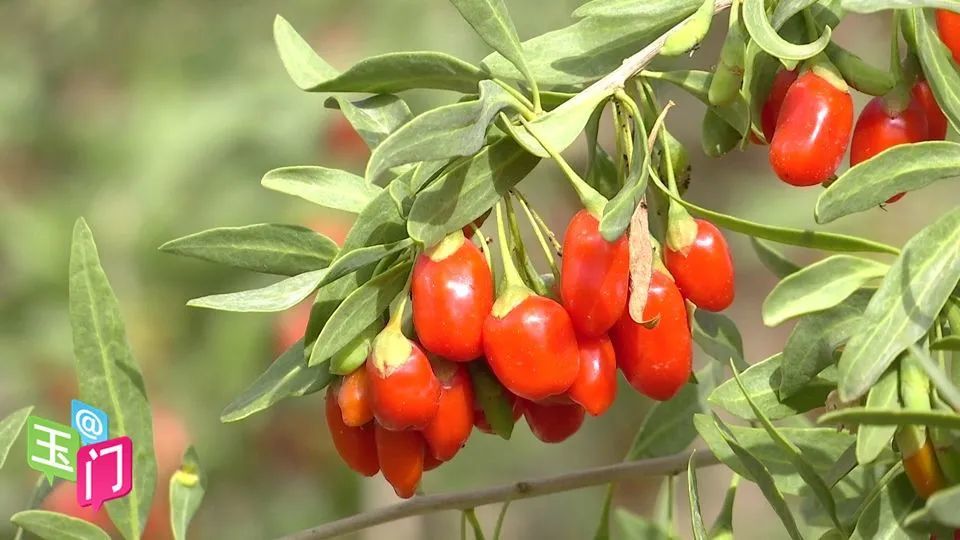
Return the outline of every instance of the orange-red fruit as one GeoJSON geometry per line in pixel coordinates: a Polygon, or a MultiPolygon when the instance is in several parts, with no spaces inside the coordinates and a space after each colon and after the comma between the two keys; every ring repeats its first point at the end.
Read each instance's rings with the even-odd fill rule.
{"type": "Polygon", "coordinates": [[[584,420],[584,408],[577,404],[544,404],[528,401],[524,401],[523,406],[523,414],[533,434],[540,440],[547,443],[558,443],[564,441],[578,431],[584,420]]]}
{"type": "Polygon", "coordinates": [[[433,470],[437,468],[444,463],[444,462],[434,457],[426,444],[424,447],[424,454],[423,471],[426,472],[433,470]]]}
{"type": "Polygon", "coordinates": [[[841,90],[812,71],[805,71],[790,87],[784,99],[770,146],[770,164],[781,180],[795,186],[811,186],[820,184],[832,177],[840,165],[849,143],[853,120],[853,102],[849,92],[841,90]]]}
{"type": "MultiPolygon", "coordinates": [[[[894,146],[905,144],[920,142],[926,139],[929,131],[926,112],[919,101],[912,99],[907,108],[899,112],[891,112],[883,97],[875,97],[863,109],[855,127],[851,146],[850,165],[854,166],[894,146]]],[[[891,204],[902,198],[904,194],[900,193],[887,200],[891,204]]]]}
{"type": "Polygon", "coordinates": [[[916,102],[918,102],[925,112],[928,126],[928,131],[924,140],[944,140],[946,136],[948,124],[948,120],[937,102],[927,81],[923,80],[917,82],[912,89],[912,99],[916,102]]]}
{"type": "Polygon", "coordinates": [[[414,268],[411,287],[413,306],[413,319],[419,341],[426,350],[450,360],[461,362],[473,360],[482,355],[482,332],[484,321],[493,306],[493,281],[491,272],[480,250],[460,234],[455,234],[442,242],[435,249],[420,255],[414,268]]]}
{"type": "MultiPolygon", "coordinates": [[[[478,403],[475,402],[474,407],[474,426],[483,433],[492,434],[493,430],[486,418],[483,410],[478,403]]],[[[518,420],[522,414],[522,410],[520,400],[518,397],[508,392],[507,397],[511,404],[511,409],[514,422],[518,420]]]]}
{"type": "Polygon", "coordinates": [[[722,234],[716,226],[705,220],[697,219],[697,235],[687,254],[667,249],[665,258],[667,267],[673,277],[683,297],[695,304],[699,308],[716,312],[722,311],[731,305],[735,297],[734,269],[728,246],[722,234]]]}
{"type": "Polygon", "coordinates": [[[399,497],[408,499],[414,495],[422,477],[424,466],[425,443],[421,434],[417,431],[408,430],[400,431],[393,431],[375,423],[376,450],[384,478],[390,483],[399,497]]]}
{"type": "Polygon", "coordinates": [[[590,338],[578,337],[580,368],[577,378],[568,391],[569,398],[574,402],[580,405],[591,415],[598,416],[604,413],[614,402],[617,391],[617,369],[616,358],[613,346],[609,338],[605,335],[598,338],[590,338]]]}
{"type": "Polygon", "coordinates": [[[360,427],[352,427],[345,424],[336,397],[336,392],[331,389],[327,391],[325,412],[327,423],[335,447],[338,453],[347,465],[355,471],[365,476],[374,476],[380,469],[377,454],[377,446],[375,440],[373,422],[360,427]]]}
{"type": "Polygon", "coordinates": [[[927,499],[938,491],[946,487],[947,483],[938,463],[933,445],[928,438],[923,446],[912,455],[902,460],[905,471],[916,493],[923,499],[927,499]]]}
{"type": "Polygon", "coordinates": [[[761,111],[761,126],[765,138],[768,143],[772,140],[775,133],[777,121],[784,99],[790,87],[796,80],[798,76],[796,71],[781,70],[776,75],[769,95],[761,111]]]}
{"type": "MultiPolygon", "coordinates": [[[[428,425],[436,414],[439,405],[440,393],[440,384],[434,373],[429,361],[417,344],[397,334],[392,347],[376,347],[383,334],[374,341],[374,350],[365,363],[367,371],[374,415],[378,423],[390,430],[421,429],[428,425]]],[[[383,332],[391,332],[389,328],[383,332]]]]}
{"type": "Polygon", "coordinates": [[[955,61],[960,65],[960,14],[944,9],[938,9],[936,12],[937,25],[940,38],[943,42],[950,50],[955,61]]]}
{"type": "Polygon", "coordinates": [[[623,235],[614,242],[605,241],[599,230],[599,221],[586,210],[581,210],[570,220],[564,238],[560,290],[563,304],[578,335],[589,337],[598,337],[606,333],[620,317],[626,305],[628,294],[629,272],[629,256],[627,236],[623,235]]]}
{"type": "Polygon", "coordinates": [[[472,383],[466,368],[460,365],[445,362],[438,364],[437,371],[441,386],[439,406],[436,415],[422,432],[431,455],[441,461],[447,461],[454,457],[466,442],[473,428],[474,418],[474,393],[472,383]]]}
{"type": "Polygon", "coordinates": [[[337,392],[337,401],[342,413],[343,421],[346,425],[354,427],[362,426],[370,422],[374,417],[371,401],[367,371],[361,367],[344,377],[340,383],[337,392]]]}
{"type": "Polygon", "coordinates": [[[560,304],[548,298],[535,295],[529,295],[500,318],[493,312],[488,316],[484,325],[483,336],[484,348],[489,365],[497,378],[506,389],[520,397],[536,401],[565,392],[573,383],[579,373],[579,355],[574,330],[567,313],[560,304]]]}
{"type": "Polygon", "coordinates": [[[645,321],[658,320],[656,326],[650,329],[633,321],[627,310],[610,334],[615,349],[618,365],[631,385],[640,392],[650,398],[663,401],[672,398],[688,380],[692,369],[692,347],[686,307],[682,296],[670,277],[659,271],[655,271],[651,280],[647,302],[644,308],[643,317],[645,321]]]}

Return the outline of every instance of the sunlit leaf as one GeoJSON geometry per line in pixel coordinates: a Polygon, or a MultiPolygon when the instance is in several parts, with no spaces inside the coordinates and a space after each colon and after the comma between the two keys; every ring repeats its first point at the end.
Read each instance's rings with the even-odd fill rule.
{"type": "Polygon", "coordinates": [[[949,51],[940,39],[932,11],[926,12],[920,9],[912,9],[904,12],[906,15],[903,19],[907,27],[912,27],[916,42],[917,53],[921,62],[924,74],[939,106],[947,117],[954,130],[960,129],[960,75],[949,51]]]}
{"type": "Polygon", "coordinates": [[[929,534],[908,530],[903,524],[905,517],[923,502],[915,492],[906,476],[902,473],[881,490],[878,496],[871,501],[862,513],[850,538],[856,540],[871,540],[879,538],[894,540],[916,540],[928,538],[929,534]]]}
{"type": "Polygon", "coordinates": [[[792,69],[798,61],[814,57],[825,49],[831,38],[832,32],[829,26],[825,27],[824,32],[813,42],[800,45],[794,44],[782,38],[777,32],[767,17],[764,0],[744,0],[743,19],[746,27],[752,39],[767,53],[782,60],[788,69],[792,69]]]}
{"type": "MultiPolygon", "coordinates": [[[[778,390],[781,383],[782,355],[778,354],[752,366],[741,374],[741,378],[751,398],[767,417],[773,420],[794,416],[823,406],[827,395],[835,387],[835,383],[823,377],[816,377],[804,385],[800,391],[781,401],[778,390]]],[[[753,419],[754,415],[747,401],[733,379],[729,379],[714,390],[709,397],[709,402],[724,409],[737,416],[747,419],[753,419]]]]}
{"type": "Polygon", "coordinates": [[[212,295],[194,299],[187,302],[188,306],[224,311],[241,312],[273,312],[282,311],[293,307],[305,299],[316,290],[327,271],[323,269],[294,276],[263,288],[231,293],[212,295]]]}
{"type": "Polygon", "coordinates": [[[377,186],[365,182],[363,178],[341,170],[315,166],[296,166],[274,169],[265,174],[261,181],[262,186],[272,190],[299,197],[324,207],[355,213],[360,212],[383,190],[377,186]]]}
{"type": "Polygon", "coordinates": [[[0,468],[2,468],[11,448],[17,439],[25,423],[27,418],[33,410],[33,406],[28,406],[13,412],[8,415],[0,421],[0,468]]]}
{"type": "Polygon", "coordinates": [[[823,415],[817,421],[822,424],[854,424],[883,426],[926,425],[930,427],[941,427],[955,430],[960,429],[960,415],[950,411],[937,410],[925,411],[895,409],[887,410],[864,407],[854,407],[837,410],[823,415]]]}
{"type": "Polygon", "coordinates": [[[11,518],[11,522],[44,540],[110,540],[109,535],[97,526],[87,521],[59,513],[40,510],[28,510],[14,514],[11,518]]]}
{"type": "Polygon", "coordinates": [[[412,115],[408,106],[401,98],[391,94],[380,94],[356,101],[352,101],[340,96],[331,97],[326,102],[326,106],[338,108],[365,142],[370,149],[375,149],[385,138],[412,119],[412,115]]]}
{"type": "MultiPolygon", "coordinates": [[[[884,449],[888,448],[897,428],[891,426],[869,425],[861,425],[857,432],[857,439],[856,450],[858,462],[862,464],[870,463],[877,459],[884,449]]],[[[865,409],[887,410],[898,409],[900,405],[899,400],[899,388],[897,370],[891,369],[870,389],[865,405],[865,409]]]]}

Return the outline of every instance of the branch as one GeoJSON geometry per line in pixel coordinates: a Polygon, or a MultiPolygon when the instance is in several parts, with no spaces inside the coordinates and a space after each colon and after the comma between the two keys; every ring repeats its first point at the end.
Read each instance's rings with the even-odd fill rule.
{"type": "MultiPolygon", "coordinates": [[[[684,452],[665,457],[621,463],[576,471],[555,476],[489,487],[476,490],[421,496],[386,507],[359,514],[291,534],[277,540],[316,540],[335,537],[404,518],[445,510],[464,510],[508,500],[512,501],[606,484],[632,477],[676,475],[686,469],[691,452],[684,452]]],[[[710,451],[697,450],[693,463],[697,467],[716,465],[720,462],[710,451]]]]}

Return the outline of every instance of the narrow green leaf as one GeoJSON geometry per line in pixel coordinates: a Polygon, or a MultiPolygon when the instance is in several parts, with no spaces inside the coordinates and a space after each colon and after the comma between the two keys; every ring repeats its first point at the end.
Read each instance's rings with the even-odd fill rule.
{"type": "Polygon", "coordinates": [[[920,9],[912,9],[905,12],[903,19],[908,28],[912,26],[916,42],[916,49],[922,65],[924,74],[939,106],[947,117],[954,130],[960,129],[960,75],[949,51],[940,39],[932,11],[926,13],[920,9]]]}
{"type": "Polygon", "coordinates": [[[376,263],[393,254],[398,253],[412,246],[413,241],[409,238],[392,243],[369,246],[355,249],[348,252],[343,252],[332,263],[318,285],[322,287],[339,279],[344,276],[357,270],[376,263]]]}
{"type": "Polygon", "coordinates": [[[895,81],[891,72],[885,69],[881,69],[869,64],[859,57],[832,41],[827,47],[825,51],[829,59],[834,65],[848,84],[856,90],[871,96],[883,96],[893,89],[895,81]]]}
{"type": "Polygon", "coordinates": [[[503,0],[450,0],[462,16],[481,38],[484,42],[513,64],[535,88],[535,82],[527,64],[524,55],[516,29],[503,0]]]}
{"type": "Polygon", "coordinates": [[[960,415],[950,411],[937,410],[925,411],[895,409],[885,410],[866,407],[853,407],[827,413],[818,418],[818,424],[853,424],[883,426],[927,425],[929,427],[941,427],[955,430],[960,429],[960,415]]]}
{"type": "Polygon", "coordinates": [[[724,364],[732,358],[739,369],[746,369],[746,364],[744,358],[742,337],[734,321],[722,314],[701,310],[695,310],[692,331],[694,340],[703,351],[714,359],[724,364]]]}
{"type": "MultiPolygon", "coordinates": [[[[651,156],[648,151],[647,136],[647,130],[642,118],[636,119],[632,142],[633,150],[630,159],[631,167],[626,179],[618,193],[604,205],[603,214],[600,219],[599,228],[602,236],[608,241],[614,241],[622,236],[628,228],[632,218],[646,191],[649,177],[651,156]]],[[[613,169],[607,173],[617,177],[616,165],[609,161],[613,169]]],[[[597,163],[604,163],[603,158],[607,157],[604,151],[599,157],[597,163]]]]}
{"type": "Polygon", "coordinates": [[[325,106],[338,108],[365,142],[370,149],[374,149],[385,139],[403,125],[410,121],[413,117],[407,103],[400,98],[391,94],[380,94],[356,101],[351,101],[343,97],[335,96],[327,99],[325,106]]]}
{"type": "MultiPolygon", "coordinates": [[[[778,354],[752,366],[743,372],[742,380],[751,398],[767,417],[773,420],[794,416],[823,406],[827,395],[835,388],[835,383],[824,377],[816,377],[803,386],[801,391],[783,400],[779,397],[778,392],[781,380],[782,354],[778,354]]],[[[752,409],[732,378],[717,387],[710,395],[707,401],[741,418],[752,420],[754,416],[752,409]]]]}
{"type": "Polygon", "coordinates": [[[931,351],[932,350],[960,351],[960,336],[956,335],[948,336],[933,342],[930,346],[931,351]]]}
{"type": "Polygon", "coordinates": [[[109,534],[90,522],[59,513],[40,510],[28,510],[14,514],[11,518],[11,522],[44,540],[110,540],[109,534]]]}
{"type": "Polygon", "coordinates": [[[501,110],[517,106],[516,99],[502,87],[493,81],[481,81],[479,99],[444,106],[429,110],[406,123],[383,141],[372,154],[367,164],[365,176],[368,182],[375,182],[392,167],[422,161],[446,160],[454,157],[471,156],[481,149],[485,143],[487,127],[501,110]]]}
{"type": "Polygon", "coordinates": [[[960,278],[960,250],[956,249],[960,242],[960,207],[946,214],[912,238],[904,247],[903,252],[893,265],[867,307],[862,320],[862,331],[855,334],[848,343],[839,361],[840,377],[840,399],[849,402],[863,395],[878,379],[900,352],[922,337],[930,327],[960,278]]]}
{"type": "Polygon", "coordinates": [[[139,537],[150,509],[156,482],[156,463],[152,445],[153,435],[151,415],[142,376],[128,343],[117,300],[101,265],[92,232],[81,217],[75,224],[70,261],[70,314],[81,401],[95,405],[108,414],[110,437],[128,436],[134,443],[133,469],[134,473],[133,488],[127,496],[107,502],[106,507],[113,522],[128,540],[139,537]]]}
{"type": "Polygon", "coordinates": [[[960,391],[949,379],[946,373],[942,370],[938,364],[926,351],[915,345],[911,345],[908,349],[911,357],[923,371],[928,379],[936,388],[940,397],[955,410],[960,410],[960,391]]]}
{"type": "Polygon", "coordinates": [[[296,166],[274,169],[265,174],[261,181],[262,185],[269,189],[301,198],[324,207],[355,213],[360,212],[383,190],[377,186],[365,182],[363,178],[341,170],[314,166],[296,166]]]}
{"type": "Polygon", "coordinates": [[[742,464],[750,473],[752,478],[781,520],[788,533],[793,540],[802,540],[802,536],[799,531],[794,518],[782,494],[776,485],[772,476],[765,466],[752,454],[738,443],[736,437],[716,417],[714,421],[720,430],[721,435],[742,464]]]}
{"type": "Polygon", "coordinates": [[[960,178],[960,143],[941,141],[931,141],[892,147],[853,167],[843,174],[819,196],[814,214],[818,223],[827,223],[844,216],[878,207],[891,197],[899,193],[917,190],[942,179],[960,178]]]}
{"type": "Polygon", "coordinates": [[[305,299],[316,290],[326,274],[326,268],[294,276],[263,288],[224,294],[212,295],[194,299],[187,302],[188,306],[224,311],[241,312],[273,312],[282,311],[293,307],[305,299]]]}
{"type": "Polygon", "coordinates": [[[841,303],[869,281],[884,276],[889,269],[888,265],[859,257],[847,255],[834,255],[809,266],[783,279],[769,294],[762,305],[762,315],[765,326],[776,326],[791,318],[828,309],[841,303]]]}
{"type": "MultiPolygon", "coordinates": [[[[864,425],[857,430],[857,442],[856,447],[857,461],[862,464],[870,463],[877,459],[885,448],[888,448],[896,430],[894,426],[864,425]]],[[[892,410],[900,407],[898,378],[896,369],[891,369],[872,387],[867,396],[865,408],[871,410],[892,410]]]]}
{"type": "Polygon", "coordinates": [[[579,136],[586,126],[595,109],[612,95],[613,89],[601,93],[591,92],[583,92],[546,114],[529,123],[529,128],[534,134],[530,133],[526,128],[517,126],[505,121],[504,126],[518,143],[529,152],[541,158],[547,158],[551,156],[540,142],[541,140],[553,150],[559,153],[569,147],[579,136]]]}
{"type": "MultiPolygon", "coordinates": [[[[361,247],[380,244],[387,244],[401,240],[407,237],[405,220],[389,190],[382,190],[360,213],[350,230],[341,249],[341,253],[347,253],[361,247]]],[[[399,182],[394,182],[394,185],[404,185],[399,182]]]]}
{"type": "Polygon", "coordinates": [[[687,473],[688,487],[688,499],[690,507],[692,532],[695,540],[705,540],[707,536],[701,513],[700,508],[696,470],[693,465],[695,452],[693,452],[688,463],[687,473]]]}
{"type": "Polygon", "coordinates": [[[710,157],[717,158],[722,157],[737,147],[743,136],[727,122],[720,117],[715,111],[707,110],[702,121],[701,132],[701,142],[702,148],[705,154],[710,157]]]}
{"type": "Polygon", "coordinates": [[[799,448],[783,436],[751,398],[750,393],[744,384],[735,366],[731,363],[733,378],[756,418],[773,441],[780,447],[791,462],[796,468],[798,473],[809,486],[820,504],[826,510],[837,529],[843,530],[843,526],[839,519],[835,502],[829,488],[821,477],[803,457],[799,448]]]}
{"type": "Polygon", "coordinates": [[[733,540],[733,514],[736,495],[740,480],[740,476],[734,473],[732,477],[731,482],[726,492],[721,509],[708,535],[709,540],[733,540]]]}
{"type": "Polygon", "coordinates": [[[788,69],[793,69],[798,61],[811,58],[824,50],[830,41],[832,33],[830,26],[826,26],[822,35],[814,42],[800,45],[794,44],[782,38],[767,17],[765,9],[764,0],[744,0],[743,17],[745,25],[751,37],[758,46],[769,54],[780,59],[788,69]]]}
{"type": "Polygon", "coordinates": [[[923,502],[913,489],[905,474],[900,474],[881,490],[878,497],[874,498],[859,517],[854,531],[850,538],[854,540],[871,540],[880,538],[894,540],[918,540],[928,538],[929,534],[907,529],[903,524],[907,515],[923,502]]]}
{"type": "Polygon", "coordinates": [[[346,346],[385,311],[406,283],[412,265],[411,261],[405,261],[365,283],[349,294],[330,316],[317,338],[309,360],[311,367],[327,360],[346,346]]]}
{"type": "Polygon", "coordinates": [[[781,253],[767,243],[751,236],[750,242],[761,263],[777,277],[784,278],[800,270],[801,267],[787,258],[781,253]]]}
{"type": "Polygon", "coordinates": [[[221,414],[220,421],[226,423],[238,421],[268,408],[286,397],[306,394],[308,390],[315,391],[325,386],[332,378],[325,364],[307,367],[304,357],[303,341],[300,340],[283,353],[261,376],[226,407],[221,414]]]}
{"type": "Polygon", "coordinates": [[[200,466],[199,459],[194,448],[190,447],[184,455],[181,466],[170,478],[169,493],[171,523],[173,534],[175,540],[186,540],[188,526],[204,497],[206,481],[205,475],[200,466]]]}
{"type": "Polygon", "coordinates": [[[835,362],[835,351],[843,344],[860,328],[860,319],[873,293],[871,289],[861,289],[835,307],[803,317],[796,325],[788,338],[784,348],[779,393],[782,399],[790,398],[800,391],[821,372],[835,362]]]}
{"type": "Polygon", "coordinates": [[[870,252],[898,254],[898,250],[888,245],[857,237],[811,230],[805,230],[759,224],[703,208],[674,195],[654,176],[653,181],[662,192],[683,206],[695,216],[706,219],[718,226],[739,233],[784,244],[836,252],[870,252]]]}
{"type": "Polygon", "coordinates": [[[444,53],[428,51],[390,53],[363,60],[343,73],[339,72],[317,55],[310,46],[285,19],[278,15],[274,23],[274,38],[282,61],[289,75],[300,89],[311,92],[352,92],[389,93],[418,88],[426,88],[450,90],[466,93],[474,92],[479,81],[487,77],[479,68],[444,53]]]}
{"type": "Polygon", "coordinates": [[[0,470],[2,468],[11,448],[17,439],[25,423],[27,418],[33,410],[33,406],[28,406],[13,412],[0,421],[0,470]]]}
{"type": "Polygon", "coordinates": [[[960,1],[956,0],[841,0],[841,5],[844,10],[857,13],[872,13],[883,10],[887,10],[917,8],[940,8],[955,11],[960,11],[960,1]]]}
{"type": "Polygon", "coordinates": [[[172,240],[159,247],[161,251],[258,272],[292,276],[326,267],[336,255],[339,247],[334,242],[325,236],[305,227],[274,224],[256,224],[239,227],[226,227],[207,230],[172,240]]]}
{"type": "Polygon", "coordinates": [[[486,147],[473,157],[450,168],[417,196],[410,213],[407,227],[411,238],[426,246],[431,246],[453,231],[463,227],[477,218],[492,207],[506,192],[526,176],[540,160],[531,155],[509,138],[504,138],[486,147]]]}

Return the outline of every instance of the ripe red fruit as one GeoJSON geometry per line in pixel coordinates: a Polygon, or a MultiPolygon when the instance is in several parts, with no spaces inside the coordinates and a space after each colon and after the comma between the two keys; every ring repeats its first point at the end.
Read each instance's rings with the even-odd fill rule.
{"type": "Polygon", "coordinates": [[[682,295],[668,275],[655,270],[651,280],[647,302],[643,311],[644,321],[658,320],[655,328],[648,328],[633,321],[627,310],[611,333],[618,365],[631,385],[640,392],[650,398],[663,401],[672,398],[688,380],[692,369],[692,347],[686,308],[682,295]]]}
{"type": "Polygon", "coordinates": [[[479,249],[458,231],[418,257],[413,273],[411,288],[413,305],[413,319],[419,341],[426,350],[450,360],[462,362],[473,360],[482,355],[482,332],[484,321],[493,306],[493,278],[485,259],[479,249]]]}
{"type": "Polygon", "coordinates": [[[946,117],[936,100],[927,81],[923,80],[917,82],[912,89],[912,97],[915,102],[918,102],[925,112],[928,127],[928,131],[924,140],[944,140],[946,137],[948,122],[946,117]]]}
{"type": "Polygon", "coordinates": [[[666,248],[666,265],[683,297],[689,300],[699,308],[716,312],[722,311],[731,305],[735,296],[734,268],[727,243],[719,229],[707,220],[697,219],[697,235],[687,254],[666,248]]]}
{"type": "Polygon", "coordinates": [[[960,63],[960,14],[944,9],[938,9],[936,12],[937,25],[940,38],[943,42],[951,51],[954,59],[958,63],[960,63]]]}
{"type": "Polygon", "coordinates": [[[798,76],[796,71],[781,70],[776,75],[769,95],[761,111],[761,127],[765,138],[768,143],[773,139],[775,132],[778,119],[784,99],[790,87],[796,80],[798,76]]]}
{"type": "MultiPolygon", "coordinates": [[[[483,433],[492,434],[493,430],[486,418],[483,410],[476,401],[474,404],[474,426],[483,433]]],[[[507,397],[511,404],[511,409],[514,422],[518,420],[522,414],[520,398],[508,392],[507,397]]]]}
{"type": "Polygon", "coordinates": [[[604,413],[614,402],[617,391],[617,369],[616,358],[613,346],[609,338],[605,335],[598,338],[590,338],[578,337],[580,368],[577,378],[568,391],[569,398],[574,402],[580,405],[591,415],[598,416],[604,413]]]}
{"type": "Polygon", "coordinates": [[[423,471],[425,472],[433,470],[437,468],[444,463],[444,462],[434,457],[431,452],[428,446],[425,445],[424,448],[423,467],[423,471]]]}
{"type": "Polygon", "coordinates": [[[414,495],[422,477],[424,466],[425,443],[422,435],[417,431],[408,430],[402,431],[392,431],[374,422],[375,428],[376,450],[384,478],[392,485],[397,495],[402,498],[409,498],[414,495]]]}
{"type": "Polygon", "coordinates": [[[367,371],[361,367],[344,377],[340,383],[337,392],[337,399],[342,415],[344,424],[353,427],[362,426],[370,422],[374,417],[371,401],[367,371]]]}
{"type": "Polygon", "coordinates": [[[440,393],[440,384],[433,372],[429,361],[417,344],[404,337],[399,331],[388,326],[374,341],[373,350],[366,364],[374,414],[378,423],[389,429],[395,430],[424,428],[435,416],[439,405],[440,393]]]}
{"type": "Polygon", "coordinates": [[[847,149],[853,124],[853,102],[849,92],[839,89],[813,71],[805,71],[790,88],[784,99],[770,147],[770,162],[775,172],[784,182],[796,186],[810,186],[820,184],[830,178],[838,168],[847,149]]]}
{"type": "Polygon", "coordinates": [[[629,256],[627,236],[623,235],[614,242],[607,242],[600,233],[598,219],[585,210],[581,210],[573,217],[568,225],[564,239],[560,291],[563,304],[569,315],[577,335],[588,337],[598,337],[606,333],[620,317],[626,305],[628,294],[629,272],[629,256]]]}
{"type": "Polygon", "coordinates": [[[509,289],[499,299],[484,324],[483,335],[484,350],[491,369],[503,386],[516,395],[530,400],[540,400],[565,392],[573,383],[579,371],[579,355],[574,330],[567,313],[560,304],[548,298],[538,296],[521,289],[509,289]]]}
{"type": "Polygon", "coordinates": [[[578,431],[584,420],[584,408],[577,404],[547,404],[525,401],[523,405],[523,414],[533,434],[540,440],[547,443],[558,443],[564,441],[578,431]]]}
{"type": "Polygon", "coordinates": [[[336,392],[331,389],[327,391],[325,412],[327,422],[335,448],[346,464],[355,471],[365,476],[374,476],[380,469],[375,440],[373,422],[360,427],[352,427],[345,424],[336,397],[336,392]]]}
{"type": "Polygon", "coordinates": [[[465,366],[440,361],[435,366],[441,386],[440,401],[436,416],[423,430],[423,435],[428,446],[429,454],[441,461],[447,461],[454,457],[466,442],[473,428],[474,418],[474,393],[472,383],[465,366]]]}
{"type": "MultiPolygon", "coordinates": [[[[912,99],[907,108],[899,112],[893,112],[882,97],[875,97],[863,109],[855,127],[851,146],[850,165],[853,166],[869,159],[885,150],[897,145],[919,142],[925,140],[928,134],[928,125],[925,111],[919,101],[912,99]]],[[[904,194],[900,192],[886,201],[891,204],[902,198],[904,194]]]]}

